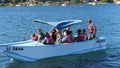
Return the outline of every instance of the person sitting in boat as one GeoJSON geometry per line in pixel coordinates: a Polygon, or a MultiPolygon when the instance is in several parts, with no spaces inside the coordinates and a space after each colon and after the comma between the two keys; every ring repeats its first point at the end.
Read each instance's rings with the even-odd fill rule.
{"type": "Polygon", "coordinates": [[[62,42],[65,43],[71,43],[72,41],[70,38],[71,35],[69,34],[70,32],[66,30],[64,30],[64,35],[62,39],[62,42]]]}
{"type": "Polygon", "coordinates": [[[55,28],[52,32],[53,33],[52,36],[54,41],[56,41],[57,36],[57,32],[55,28]]]}
{"type": "Polygon", "coordinates": [[[78,29],[77,32],[77,40],[75,41],[80,41],[81,29],[78,29]]]}
{"type": "Polygon", "coordinates": [[[66,27],[65,30],[68,31],[69,35],[70,33],[70,27],[66,27]]]}
{"type": "Polygon", "coordinates": [[[65,29],[68,33],[69,37],[70,35],[70,39],[73,43],[74,39],[73,34],[71,30],[70,31],[70,27],[66,27],[66,29],[65,29]]]}
{"type": "Polygon", "coordinates": [[[62,32],[60,30],[56,28],[55,31],[56,29],[56,36],[59,32],[60,33],[62,32]]]}
{"type": "Polygon", "coordinates": [[[38,29],[36,34],[38,37],[38,42],[40,42],[41,43],[44,38],[44,35],[42,31],[40,30],[42,29],[38,29]]]}
{"type": "Polygon", "coordinates": [[[46,33],[45,36],[45,37],[42,42],[44,44],[54,44],[55,42],[52,36],[53,33],[51,31],[50,33],[46,33]]]}
{"type": "Polygon", "coordinates": [[[59,32],[57,33],[56,44],[60,44],[62,41],[62,37],[61,32],[59,32]]]}
{"type": "Polygon", "coordinates": [[[38,41],[38,36],[37,38],[36,34],[32,34],[31,37],[32,40],[34,41],[38,41]]]}
{"type": "Polygon", "coordinates": [[[89,32],[88,36],[88,40],[94,39],[96,36],[96,27],[93,23],[92,20],[88,19],[88,32],[89,32]]]}
{"type": "Polygon", "coordinates": [[[74,37],[72,31],[69,31],[70,38],[71,42],[74,42],[74,37]]]}
{"type": "Polygon", "coordinates": [[[54,38],[53,37],[53,32],[50,32],[49,35],[49,44],[54,44],[55,42],[54,38]]]}
{"type": "Polygon", "coordinates": [[[78,29],[77,33],[78,31],[78,35],[77,40],[78,42],[81,41],[87,40],[86,39],[86,35],[87,37],[86,32],[86,31],[87,30],[83,29],[84,30],[78,29]]]}
{"type": "Polygon", "coordinates": [[[82,33],[84,36],[84,40],[87,40],[87,36],[85,28],[84,30],[83,28],[82,33]]]}

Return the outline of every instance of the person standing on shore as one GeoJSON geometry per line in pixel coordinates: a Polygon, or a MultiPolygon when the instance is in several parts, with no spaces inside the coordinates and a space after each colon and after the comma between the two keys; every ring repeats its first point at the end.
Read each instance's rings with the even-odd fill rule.
{"type": "Polygon", "coordinates": [[[96,35],[96,27],[93,23],[92,20],[88,19],[88,40],[90,40],[95,39],[96,35]]]}

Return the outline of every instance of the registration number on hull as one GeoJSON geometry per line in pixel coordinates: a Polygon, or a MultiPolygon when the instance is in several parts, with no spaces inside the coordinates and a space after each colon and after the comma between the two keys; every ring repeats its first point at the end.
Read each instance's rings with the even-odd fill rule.
{"type": "Polygon", "coordinates": [[[6,47],[6,50],[18,51],[23,51],[24,48],[22,47],[6,47]]]}

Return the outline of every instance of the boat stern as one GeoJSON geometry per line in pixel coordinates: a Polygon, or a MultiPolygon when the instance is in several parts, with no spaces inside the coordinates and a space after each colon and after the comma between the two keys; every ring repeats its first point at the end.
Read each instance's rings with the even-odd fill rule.
{"type": "Polygon", "coordinates": [[[96,43],[100,45],[101,48],[102,46],[102,49],[106,49],[107,47],[107,39],[104,37],[99,37],[98,39],[97,37],[96,43]]]}

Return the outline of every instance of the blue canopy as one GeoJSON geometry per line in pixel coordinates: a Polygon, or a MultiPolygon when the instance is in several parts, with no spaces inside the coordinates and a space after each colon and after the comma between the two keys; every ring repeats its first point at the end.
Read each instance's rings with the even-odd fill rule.
{"type": "Polygon", "coordinates": [[[81,20],[66,20],[58,22],[47,22],[40,20],[34,20],[34,22],[37,22],[45,24],[52,25],[53,27],[49,32],[56,28],[60,30],[65,29],[63,28],[69,27],[73,25],[78,24],[82,22],[81,20]]]}

